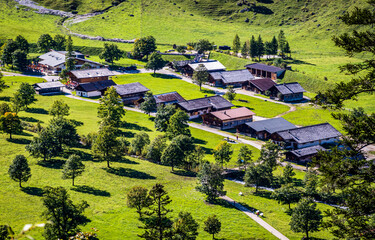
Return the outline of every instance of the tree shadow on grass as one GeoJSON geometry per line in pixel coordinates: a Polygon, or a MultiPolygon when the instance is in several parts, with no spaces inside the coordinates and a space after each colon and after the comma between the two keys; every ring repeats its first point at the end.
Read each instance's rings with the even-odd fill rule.
{"type": "Polygon", "coordinates": [[[80,156],[80,158],[84,161],[93,161],[93,157],[92,154],[76,149],[70,149],[66,150],[63,154],[62,157],[67,158],[68,158],[72,155],[75,154],[79,156],[80,156]]]}
{"type": "Polygon", "coordinates": [[[157,178],[153,176],[143,172],[138,171],[133,169],[119,167],[117,168],[105,168],[103,169],[109,173],[119,176],[127,177],[131,178],[142,179],[155,179],[157,178]]]}
{"type": "Polygon", "coordinates": [[[208,148],[201,146],[202,149],[206,154],[211,155],[213,154],[213,149],[209,148],[208,148]]]}
{"type": "Polygon", "coordinates": [[[50,160],[42,160],[37,162],[38,165],[49,168],[58,169],[62,169],[62,167],[65,163],[65,161],[64,160],[52,159],[50,160]]]}
{"type": "Polygon", "coordinates": [[[257,196],[269,199],[275,199],[271,197],[272,193],[271,191],[261,190],[260,191],[259,188],[257,193],[254,192],[254,195],[257,196]]]}
{"type": "Polygon", "coordinates": [[[175,171],[171,172],[172,173],[179,176],[192,177],[196,177],[197,174],[194,172],[183,170],[173,170],[175,171]]]}
{"type": "Polygon", "coordinates": [[[124,157],[120,157],[120,158],[112,160],[112,162],[122,163],[129,164],[139,164],[139,162],[134,161],[124,157]]]}
{"type": "Polygon", "coordinates": [[[102,190],[92,187],[85,185],[80,185],[82,186],[77,186],[71,187],[71,190],[78,192],[90,194],[97,196],[99,196],[110,197],[111,195],[108,191],[102,190]]]}
{"type": "Polygon", "coordinates": [[[46,114],[50,113],[46,110],[42,108],[29,108],[25,110],[25,112],[39,114],[46,114]]]}
{"type": "MultiPolygon", "coordinates": [[[[239,108],[244,106],[239,105],[235,105],[235,108],[239,108]]],[[[254,110],[254,108],[246,106],[249,110],[254,110]]]]}
{"type": "Polygon", "coordinates": [[[219,198],[215,199],[217,200],[211,201],[206,201],[208,204],[217,205],[227,208],[232,209],[236,208],[232,205],[234,204],[232,204],[223,199],[219,198]]]}
{"type": "Polygon", "coordinates": [[[43,121],[41,121],[35,118],[31,117],[22,117],[20,118],[22,121],[31,122],[38,122],[43,123],[43,121]]]}
{"type": "Polygon", "coordinates": [[[36,187],[25,187],[20,190],[30,195],[42,197],[40,196],[43,196],[43,189],[36,187]]]}
{"type": "Polygon", "coordinates": [[[193,140],[194,144],[206,144],[207,142],[208,141],[197,138],[193,137],[193,140]]]}
{"type": "MultiPolygon", "coordinates": [[[[244,207],[248,209],[249,211],[250,212],[255,214],[257,210],[259,210],[261,212],[262,212],[261,210],[255,208],[250,206],[246,203],[242,202],[237,202],[240,204],[244,207]]],[[[267,218],[267,217],[263,215],[263,216],[259,218],[263,218],[261,219],[266,218],[267,218]]]]}
{"type": "Polygon", "coordinates": [[[162,74],[156,73],[151,75],[155,78],[168,79],[173,79],[180,78],[176,76],[171,74],[172,75],[168,74],[162,74]]]}
{"type": "Polygon", "coordinates": [[[121,133],[120,133],[123,137],[128,138],[133,138],[135,135],[135,133],[130,131],[121,131],[121,133]]]}
{"type": "Polygon", "coordinates": [[[142,131],[151,132],[152,130],[146,127],[138,125],[139,124],[127,122],[123,122],[121,126],[123,128],[133,130],[142,131]]]}
{"type": "Polygon", "coordinates": [[[84,125],[84,123],[83,122],[72,119],[69,119],[69,120],[73,125],[77,127],[80,126],[84,125]]]}
{"type": "Polygon", "coordinates": [[[202,91],[201,92],[205,94],[210,94],[215,95],[215,91],[206,89],[202,89],[202,91]]]}
{"type": "Polygon", "coordinates": [[[1,98],[0,96],[0,101],[3,101],[10,102],[11,98],[11,97],[6,96],[2,96],[1,98]]]}
{"type": "Polygon", "coordinates": [[[22,138],[14,138],[10,139],[7,139],[7,141],[13,143],[17,144],[21,144],[26,145],[31,143],[31,140],[22,138]]]}

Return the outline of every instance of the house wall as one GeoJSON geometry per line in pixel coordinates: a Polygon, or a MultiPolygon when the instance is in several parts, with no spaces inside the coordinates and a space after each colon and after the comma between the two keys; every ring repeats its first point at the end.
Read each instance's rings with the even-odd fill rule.
{"type": "Polygon", "coordinates": [[[101,96],[101,92],[99,91],[93,91],[89,92],[81,91],[76,91],[76,93],[78,96],[87,97],[94,97],[101,96]]]}
{"type": "Polygon", "coordinates": [[[294,101],[298,101],[303,100],[303,93],[294,93],[296,94],[283,95],[283,101],[288,102],[294,101]]]}
{"type": "Polygon", "coordinates": [[[206,115],[202,115],[203,123],[212,127],[217,127],[223,129],[223,130],[228,129],[234,128],[240,125],[248,122],[252,122],[252,116],[245,117],[243,118],[235,119],[224,121],[216,117],[211,114],[204,114],[206,115]]]}
{"type": "Polygon", "coordinates": [[[277,80],[278,74],[274,72],[270,72],[257,69],[249,68],[248,69],[252,74],[253,75],[258,77],[271,78],[273,80],[277,80]]]}
{"type": "Polygon", "coordinates": [[[144,93],[137,93],[135,94],[121,95],[122,100],[125,105],[135,104],[135,101],[139,100],[139,99],[144,97],[144,93]]]}
{"type": "Polygon", "coordinates": [[[297,144],[297,148],[299,149],[308,147],[320,145],[325,144],[334,144],[334,143],[339,141],[339,138],[328,138],[330,139],[325,139],[317,141],[305,143],[303,144],[297,144]]]}
{"type": "Polygon", "coordinates": [[[61,88],[59,87],[55,87],[57,88],[52,88],[42,89],[38,91],[36,92],[41,95],[46,94],[60,93],[61,92],[61,88]]]}

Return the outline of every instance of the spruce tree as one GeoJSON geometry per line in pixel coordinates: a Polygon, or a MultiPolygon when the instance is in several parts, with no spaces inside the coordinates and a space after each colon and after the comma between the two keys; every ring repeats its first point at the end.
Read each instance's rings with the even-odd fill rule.
{"type": "Polygon", "coordinates": [[[8,172],[12,180],[19,182],[19,187],[22,188],[22,182],[27,182],[28,180],[31,176],[31,170],[28,164],[26,157],[22,155],[17,155],[14,159],[12,163],[9,168],[8,172]]]}
{"type": "Polygon", "coordinates": [[[257,53],[258,55],[258,50],[257,41],[256,43],[255,39],[253,35],[250,41],[250,55],[252,59],[253,59],[258,56],[257,53]]]}
{"type": "Polygon", "coordinates": [[[256,43],[257,47],[257,53],[258,59],[260,62],[261,55],[262,57],[265,51],[265,49],[263,41],[260,35],[259,34],[258,39],[256,43]]]}
{"type": "Polygon", "coordinates": [[[234,39],[233,42],[233,46],[232,48],[234,53],[236,54],[240,51],[241,47],[241,44],[240,39],[238,35],[239,34],[236,34],[234,39]]]}

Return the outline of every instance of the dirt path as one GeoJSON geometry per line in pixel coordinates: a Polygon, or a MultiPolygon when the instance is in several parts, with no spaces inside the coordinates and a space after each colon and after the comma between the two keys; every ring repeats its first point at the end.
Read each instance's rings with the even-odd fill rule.
{"type": "Polygon", "coordinates": [[[279,239],[284,240],[289,240],[289,239],[266,222],[260,217],[255,214],[248,209],[227,196],[224,196],[220,198],[226,201],[241,211],[268,231],[272,234],[279,239]]]}

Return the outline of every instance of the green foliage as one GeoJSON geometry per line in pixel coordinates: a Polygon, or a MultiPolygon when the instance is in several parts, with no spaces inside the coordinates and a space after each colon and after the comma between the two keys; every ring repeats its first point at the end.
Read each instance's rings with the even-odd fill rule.
{"type": "Polygon", "coordinates": [[[34,89],[33,86],[28,83],[21,83],[20,87],[19,88],[11,100],[13,106],[17,106],[17,108],[21,110],[28,109],[28,106],[36,101],[35,94],[36,94],[34,89]]]}
{"type": "Polygon", "coordinates": [[[68,104],[67,104],[62,100],[55,100],[52,105],[51,109],[49,110],[49,114],[54,117],[61,117],[68,116],[70,108],[68,104]]]}
{"type": "Polygon", "coordinates": [[[61,51],[66,50],[67,44],[70,44],[68,39],[68,41],[67,41],[64,35],[62,35],[58,34],[54,36],[54,50],[59,51],[61,51]]]}
{"type": "Polygon", "coordinates": [[[161,162],[172,167],[172,172],[174,171],[174,167],[179,165],[182,163],[184,156],[184,154],[179,147],[176,142],[173,142],[167,146],[164,150],[161,157],[161,162]]]}
{"type": "Polygon", "coordinates": [[[100,127],[97,136],[94,141],[91,149],[94,156],[100,160],[102,161],[106,161],[107,163],[107,167],[110,168],[110,163],[113,159],[114,160],[122,155],[121,150],[121,146],[118,140],[117,139],[118,129],[115,128],[110,125],[105,125],[100,127]]]}
{"type": "Polygon", "coordinates": [[[235,98],[237,94],[234,89],[233,86],[229,86],[228,89],[225,94],[225,96],[231,103],[234,99],[235,101],[235,98]]]}
{"type": "Polygon", "coordinates": [[[246,184],[246,186],[250,186],[251,184],[255,184],[256,194],[258,191],[258,187],[262,185],[267,185],[272,181],[273,177],[272,171],[269,167],[264,164],[260,164],[254,165],[256,164],[252,164],[247,168],[244,179],[246,184]]]}
{"type": "Polygon", "coordinates": [[[150,200],[150,204],[146,207],[149,209],[145,213],[145,217],[143,223],[145,224],[141,228],[145,230],[145,232],[138,236],[144,239],[164,239],[171,235],[172,222],[167,216],[172,210],[166,208],[168,204],[170,204],[172,200],[170,198],[163,185],[159,184],[155,184],[149,192],[148,196],[150,200]]]}
{"type": "Polygon", "coordinates": [[[56,139],[56,143],[58,144],[60,149],[63,149],[63,147],[73,147],[79,145],[79,140],[80,140],[76,127],[72,122],[72,121],[66,119],[62,117],[56,117],[52,119],[51,119],[47,128],[51,129],[51,133],[54,137],[56,139]]]}
{"type": "Polygon", "coordinates": [[[237,159],[237,164],[238,162],[239,166],[243,166],[246,172],[246,166],[252,163],[253,161],[253,155],[252,151],[249,146],[245,145],[241,146],[237,159]]]}
{"type": "MultiPolygon", "coordinates": [[[[144,111],[146,114],[151,115],[149,114],[157,109],[156,101],[152,93],[153,92],[147,92],[145,95],[144,100],[145,101],[141,103],[140,108],[143,112],[144,111]]],[[[150,59],[151,60],[152,58],[152,54],[150,59]]]]}
{"type": "Polygon", "coordinates": [[[218,234],[221,230],[221,224],[220,220],[215,216],[217,215],[212,215],[207,218],[207,220],[203,223],[205,224],[204,229],[207,233],[212,234],[213,238],[214,240],[215,238],[215,234],[218,234]]]}
{"type": "Polygon", "coordinates": [[[194,240],[197,238],[198,234],[198,230],[199,224],[197,223],[189,212],[179,212],[178,218],[174,220],[173,229],[173,233],[174,239],[194,240]]]}
{"type": "Polygon", "coordinates": [[[8,225],[0,225],[0,240],[6,240],[11,239],[11,236],[14,235],[14,232],[13,232],[11,227],[8,225]]]}
{"type": "Polygon", "coordinates": [[[144,132],[140,132],[135,135],[133,140],[131,143],[131,152],[137,155],[141,155],[143,154],[143,150],[150,144],[150,139],[148,134],[144,132]]]}
{"type": "Polygon", "coordinates": [[[173,138],[179,135],[184,135],[191,136],[191,134],[188,123],[189,117],[186,113],[181,110],[177,110],[176,113],[175,113],[170,117],[168,125],[166,132],[169,138],[173,138]]]}
{"type": "Polygon", "coordinates": [[[166,144],[166,140],[165,136],[161,135],[158,135],[152,140],[150,144],[147,148],[147,153],[146,158],[151,160],[155,162],[160,162],[164,150],[167,146],[166,144]]]}
{"type": "Polygon", "coordinates": [[[270,141],[268,142],[262,146],[259,159],[258,158],[258,162],[262,162],[263,163],[268,167],[273,170],[277,167],[277,162],[280,157],[281,147],[276,144],[270,141]]]}
{"type": "MultiPolygon", "coordinates": [[[[71,38],[71,36],[69,36],[66,42],[66,48],[65,65],[65,74],[67,78],[67,72],[74,70],[76,65],[75,62],[75,56],[73,52],[73,42],[71,38]]],[[[63,74],[63,73],[64,72],[60,73],[63,74]]]]}
{"type": "Polygon", "coordinates": [[[9,138],[12,139],[12,134],[22,133],[23,128],[21,124],[21,121],[16,113],[8,112],[7,112],[0,116],[0,131],[9,134],[9,138]]]}
{"type": "Polygon", "coordinates": [[[233,41],[233,45],[232,49],[234,53],[238,53],[240,51],[241,45],[240,36],[239,38],[238,34],[236,34],[233,41]]]}
{"type": "Polygon", "coordinates": [[[156,43],[156,39],[152,36],[146,36],[148,37],[141,38],[136,40],[134,44],[133,51],[133,56],[138,59],[142,59],[145,55],[146,56],[146,60],[148,60],[148,56],[152,53],[157,49],[156,43]]]}
{"type": "Polygon", "coordinates": [[[256,51],[257,53],[258,59],[260,62],[260,57],[264,54],[265,50],[264,44],[262,39],[260,35],[259,34],[258,39],[256,43],[257,47],[257,51],[256,51]]]}
{"type": "Polygon", "coordinates": [[[304,188],[305,190],[304,195],[308,197],[315,198],[317,195],[317,188],[319,179],[316,171],[314,170],[309,170],[306,174],[303,180],[304,184],[304,188]]]}
{"type": "Polygon", "coordinates": [[[72,179],[72,186],[74,186],[74,181],[76,177],[82,175],[85,169],[85,165],[82,162],[82,161],[81,157],[75,154],[74,154],[70,156],[66,162],[63,167],[62,174],[63,172],[62,178],[65,179],[72,179]]]}
{"type": "Polygon", "coordinates": [[[296,174],[294,171],[293,166],[288,162],[286,166],[284,167],[283,172],[283,178],[286,183],[292,183],[293,181],[293,176],[297,175],[296,174]]]}
{"type": "Polygon", "coordinates": [[[216,162],[221,165],[222,168],[223,166],[223,165],[228,163],[230,160],[233,153],[233,151],[232,147],[228,142],[224,141],[223,141],[214,149],[214,153],[213,154],[216,162]]]}
{"type": "Polygon", "coordinates": [[[26,157],[22,155],[17,155],[14,159],[12,163],[9,168],[8,173],[12,180],[19,182],[19,187],[22,188],[22,182],[27,182],[31,176],[31,170],[28,164],[26,157]]]}
{"type": "Polygon", "coordinates": [[[37,44],[38,48],[41,53],[45,53],[49,51],[50,51],[51,48],[52,50],[55,44],[53,38],[48,34],[42,34],[39,38],[37,44]]]}
{"type": "Polygon", "coordinates": [[[44,190],[43,204],[46,209],[43,213],[43,215],[46,219],[48,221],[45,226],[45,230],[44,235],[46,239],[57,239],[68,240],[70,236],[74,236],[79,230],[80,232],[79,225],[86,225],[87,219],[83,214],[84,210],[89,206],[87,202],[83,201],[79,204],[73,204],[72,200],[69,197],[69,195],[66,190],[62,187],[45,187],[44,190]]]}
{"type": "Polygon", "coordinates": [[[285,184],[280,188],[275,190],[272,194],[273,197],[280,203],[284,204],[288,204],[289,208],[290,209],[291,209],[290,204],[299,202],[302,197],[302,192],[292,184],[285,184]]]}
{"type": "Polygon", "coordinates": [[[165,66],[166,62],[163,59],[161,54],[157,52],[153,52],[150,57],[150,58],[147,63],[145,67],[147,69],[153,70],[155,75],[156,71],[161,69],[165,66]]]}
{"type": "Polygon", "coordinates": [[[123,108],[122,100],[121,98],[117,93],[115,88],[111,87],[109,88],[108,88],[104,96],[99,100],[100,104],[98,108],[98,117],[101,118],[101,125],[111,125],[115,127],[119,127],[122,123],[121,118],[125,115],[125,111],[123,108]]]}
{"type": "Polygon", "coordinates": [[[208,202],[215,201],[217,197],[225,195],[227,193],[223,190],[224,188],[224,179],[222,175],[222,170],[220,166],[213,164],[207,163],[206,161],[201,167],[198,173],[198,184],[196,187],[197,190],[205,194],[206,194],[208,202]]]}
{"type": "Polygon", "coordinates": [[[195,45],[194,47],[197,52],[198,50],[198,53],[202,54],[203,52],[212,50],[213,48],[214,43],[211,43],[209,40],[205,39],[200,39],[195,45]]]}
{"type": "Polygon", "coordinates": [[[284,31],[281,29],[278,36],[278,47],[282,56],[283,56],[285,52],[284,52],[286,44],[287,43],[284,31]]]}
{"type": "Polygon", "coordinates": [[[51,128],[44,128],[43,130],[39,132],[37,137],[34,137],[30,144],[26,146],[26,150],[34,157],[37,158],[42,156],[44,161],[45,160],[50,159],[55,156],[56,156],[63,151],[62,150],[59,145],[56,138],[54,136],[51,128]]]}
{"type": "Polygon", "coordinates": [[[323,215],[322,217],[321,211],[316,208],[316,203],[311,199],[302,199],[293,211],[292,218],[290,224],[292,231],[297,232],[302,232],[306,234],[306,239],[309,239],[309,232],[314,232],[319,231],[319,228],[322,222],[323,215]]]}
{"type": "Polygon", "coordinates": [[[252,36],[250,42],[250,56],[253,60],[257,55],[258,57],[257,53],[258,55],[258,46],[256,41],[255,40],[254,36],[252,36]]]}
{"type": "Polygon", "coordinates": [[[155,129],[158,131],[164,132],[168,130],[167,129],[169,124],[169,119],[176,113],[176,109],[174,105],[158,105],[156,115],[154,121],[155,125],[155,129]]]}
{"type": "Polygon", "coordinates": [[[27,53],[21,50],[17,49],[13,54],[12,57],[12,65],[18,69],[19,70],[23,71],[27,68],[28,62],[27,57],[27,53]]]}
{"type": "Polygon", "coordinates": [[[26,53],[26,54],[29,53],[29,49],[30,47],[28,42],[22,35],[18,35],[15,40],[15,42],[17,45],[19,50],[20,50],[26,53]]]}
{"type": "Polygon", "coordinates": [[[117,61],[124,57],[124,51],[120,50],[116,44],[110,44],[106,43],[105,42],[103,51],[99,54],[100,59],[105,59],[105,60],[113,65],[115,60],[116,61],[117,61]]]}
{"type": "Polygon", "coordinates": [[[202,164],[204,160],[205,155],[205,151],[204,150],[200,145],[196,145],[193,151],[189,152],[190,153],[186,155],[183,164],[183,166],[186,170],[191,171],[195,168],[202,164]]]}
{"type": "Polygon", "coordinates": [[[5,103],[1,103],[0,106],[0,116],[5,114],[7,112],[11,112],[11,108],[10,108],[9,104],[5,103]]]}
{"type": "Polygon", "coordinates": [[[209,75],[207,71],[207,70],[203,64],[199,64],[195,71],[194,71],[192,79],[193,79],[193,83],[197,84],[200,88],[200,92],[202,90],[201,88],[203,84],[207,82],[208,80],[209,75]]]}
{"type": "Polygon", "coordinates": [[[3,90],[4,89],[8,86],[5,85],[5,81],[4,81],[2,73],[0,73],[0,94],[3,90]]]}
{"type": "Polygon", "coordinates": [[[249,54],[250,48],[250,43],[249,41],[245,41],[243,44],[242,48],[241,49],[241,53],[242,57],[246,58],[249,54]]]}
{"type": "Polygon", "coordinates": [[[147,193],[148,191],[147,189],[141,186],[133,186],[135,187],[131,188],[127,195],[127,206],[131,208],[135,208],[141,219],[142,217],[142,209],[148,207],[151,203],[147,193]]]}
{"type": "Polygon", "coordinates": [[[10,39],[10,41],[9,39],[3,48],[3,51],[1,57],[1,61],[6,64],[13,64],[13,57],[12,57],[14,52],[18,49],[18,46],[16,42],[10,39]]]}

